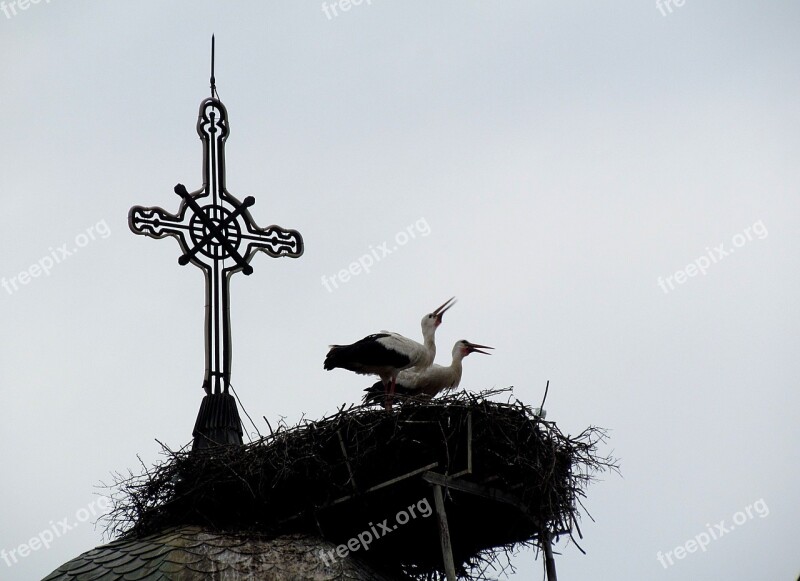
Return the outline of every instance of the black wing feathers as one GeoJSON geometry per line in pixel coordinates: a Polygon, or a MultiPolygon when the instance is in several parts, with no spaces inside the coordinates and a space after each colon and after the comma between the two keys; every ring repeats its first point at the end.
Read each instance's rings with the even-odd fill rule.
{"type": "Polygon", "coordinates": [[[350,345],[337,345],[332,347],[326,357],[324,364],[326,370],[341,368],[356,372],[360,372],[369,367],[390,367],[401,368],[406,366],[410,363],[410,359],[401,353],[385,347],[378,340],[391,335],[385,333],[368,336],[350,345]]]}

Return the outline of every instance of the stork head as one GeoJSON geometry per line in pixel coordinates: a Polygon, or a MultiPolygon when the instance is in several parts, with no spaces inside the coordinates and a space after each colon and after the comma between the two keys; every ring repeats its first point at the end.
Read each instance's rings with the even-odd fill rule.
{"type": "Polygon", "coordinates": [[[427,328],[434,330],[441,324],[444,313],[454,305],[456,301],[455,297],[453,297],[447,301],[432,312],[424,316],[422,320],[422,325],[423,331],[427,328]]]}
{"type": "Polygon", "coordinates": [[[453,356],[455,357],[459,356],[463,358],[474,352],[490,355],[492,354],[482,350],[483,349],[493,349],[493,347],[472,343],[467,340],[460,340],[454,345],[453,356]]]}

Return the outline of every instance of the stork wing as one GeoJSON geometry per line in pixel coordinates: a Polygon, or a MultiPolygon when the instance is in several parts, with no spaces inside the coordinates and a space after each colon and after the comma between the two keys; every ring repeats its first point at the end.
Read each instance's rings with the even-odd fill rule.
{"type": "Polygon", "coordinates": [[[325,369],[341,368],[361,373],[365,368],[390,367],[401,369],[408,366],[411,361],[409,355],[401,350],[402,345],[401,336],[388,333],[379,333],[364,338],[350,345],[339,346],[339,345],[332,346],[325,360],[325,369]]]}

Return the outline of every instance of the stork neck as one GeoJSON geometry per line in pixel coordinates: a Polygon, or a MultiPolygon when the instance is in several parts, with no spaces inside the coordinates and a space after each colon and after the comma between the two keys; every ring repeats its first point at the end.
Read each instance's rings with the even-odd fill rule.
{"type": "Polygon", "coordinates": [[[452,387],[457,387],[460,382],[463,367],[462,366],[463,355],[458,353],[453,355],[453,360],[450,366],[451,371],[454,379],[452,387]]]}
{"type": "Polygon", "coordinates": [[[431,329],[423,329],[424,345],[430,355],[430,361],[432,362],[435,358],[436,351],[435,340],[435,328],[431,329]]]}

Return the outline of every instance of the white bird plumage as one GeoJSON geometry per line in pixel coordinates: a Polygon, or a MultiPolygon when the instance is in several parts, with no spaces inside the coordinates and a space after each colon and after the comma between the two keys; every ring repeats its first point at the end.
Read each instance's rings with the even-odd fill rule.
{"type": "Polygon", "coordinates": [[[350,345],[331,345],[324,363],[324,369],[343,368],[360,374],[379,375],[386,394],[386,408],[390,409],[397,376],[400,371],[411,368],[422,369],[429,367],[435,358],[435,334],[437,327],[441,324],[443,315],[455,302],[454,296],[431,313],[424,316],[421,321],[423,344],[396,333],[386,331],[368,336],[350,345]]]}
{"type": "MultiPolygon", "coordinates": [[[[396,381],[396,393],[403,396],[431,398],[444,390],[454,388],[459,385],[462,375],[462,359],[473,352],[491,355],[481,349],[492,349],[494,348],[473,343],[466,340],[460,340],[455,343],[452,352],[452,362],[448,367],[434,364],[424,369],[410,369],[401,371],[398,375],[396,381]]],[[[363,399],[365,403],[376,402],[380,400],[382,383],[378,382],[365,390],[367,392],[363,399]]]]}

